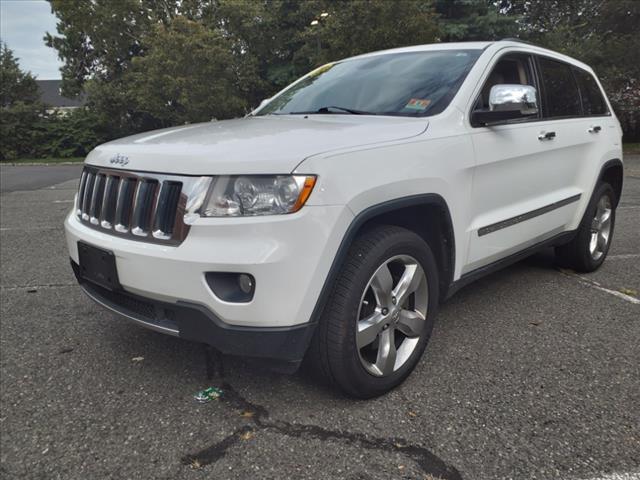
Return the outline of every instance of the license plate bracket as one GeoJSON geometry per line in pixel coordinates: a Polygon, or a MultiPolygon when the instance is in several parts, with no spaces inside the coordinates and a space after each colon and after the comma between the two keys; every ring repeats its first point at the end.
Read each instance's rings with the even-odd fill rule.
{"type": "Polygon", "coordinates": [[[122,288],[118,277],[114,253],[82,242],[78,242],[79,265],[80,269],[79,273],[82,278],[98,285],[111,291],[119,290],[122,288]]]}

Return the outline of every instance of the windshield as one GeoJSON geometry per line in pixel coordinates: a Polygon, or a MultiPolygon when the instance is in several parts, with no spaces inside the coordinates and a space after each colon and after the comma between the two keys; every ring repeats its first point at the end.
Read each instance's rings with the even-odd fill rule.
{"type": "Polygon", "coordinates": [[[274,98],[258,111],[256,115],[317,113],[393,115],[398,116],[429,116],[442,112],[450,102],[482,50],[442,50],[384,54],[327,64],[315,70],[274,98]]]}

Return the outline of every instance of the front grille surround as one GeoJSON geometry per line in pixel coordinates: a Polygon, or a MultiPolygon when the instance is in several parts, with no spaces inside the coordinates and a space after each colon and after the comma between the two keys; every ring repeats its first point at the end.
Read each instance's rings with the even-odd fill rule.
{"type": "Polygon", "coordinates": [[[75,208],[76,217],[86,226],[108,234],[133,240],[172,245],[179,245],[185,239],[190,227],[184,223],[184,216],[189,198],[189,194],[199,177],[180,176],[85,166],[80,181],[75,208]]]}

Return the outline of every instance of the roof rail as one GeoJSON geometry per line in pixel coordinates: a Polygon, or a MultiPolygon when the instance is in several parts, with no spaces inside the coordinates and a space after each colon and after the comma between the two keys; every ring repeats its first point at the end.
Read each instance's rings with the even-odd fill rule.
{"type": "Polygon", "coordinates": [[[533,43],[519,38],[508,37],[506,38],[501,39],[498,41],[510,41],[515,42],[522,43],[534,46],[538,46],[537,45],[533,43]]]}

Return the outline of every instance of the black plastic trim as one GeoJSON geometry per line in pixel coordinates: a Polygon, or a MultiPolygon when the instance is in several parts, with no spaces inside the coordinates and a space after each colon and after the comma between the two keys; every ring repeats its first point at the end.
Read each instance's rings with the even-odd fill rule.
{"type": "Polygon", "coordinates": [[[311,324],[317,324],[325,306],[334,283],[350,246],[361,227],[368,221],[379,215],[404,208],[425,205],[435,205],[442,209],[445,214],[449,236],[451,239],[449,265],[451,278],[445,283],[450,285],[455,267],[455,236],[453,232],[453,226],[448,206],[445,200],[438,194],[429,193],[409,196],[391,200],[369,207],[361,212],[353,219],[344,236],[335,256],[311,316],[311,324]]]}
{"type": "Polygon", "coordinates": [[[287,327],[246,327],[230,325],[224,322],[206,307],[186,301],[179,301],[175,303],[164,302],[134,294],[124,290],[112,292],[84,280],[78,274],[79,266],[71,259],[72,268],[79,283],[92,299],[111,310],[152,329],[169,333],[173,330],[181,338],[210,345],[224,354],[248,357],[258,357],[280,361],[290,365],[290,370],[295,370],[301,362],[313,332],[313,325],[308,323],[287,327]],[[145,314],[126,307],[128,302],[137,302],[145,307],[145,314]],[[120,297],[127,302],[115,300],[120,297]]]}
{"type": "Polygon", "coordinates": [[[543,249],[553,246],[561,245],[570,242],[576,234],[576,231],[563,232],[548,239],[526,248],[506,257],[462,275],[459,279],[451,284],[447,293],[447,298],[449,298],[460,289],[484,276],[495,272],[532,255],[543,249]]]}
{"type": "Polygon", "coordinates": [[[605,174],[607,170],[613,167],[618,166],[623,170],[621,177],[620,190],[621,191],[617,192],[616,204],[616,208],[620,199],[623,186],[624,182],[624,165],[621,160],[616,158],[617,159],[612,159],[605,162],[601,168],[598,178],[598,182],[603,180],[605,174]]]}
{"type": "Polygon", "coordinates": [[[478,236],[483,236],[494,232],[517,224],[545,214],[557,209],[575,202],[581,198],[581,194],[577,194],[572,196],[537,209],[494,223],[478,229],[478,236]]]}

